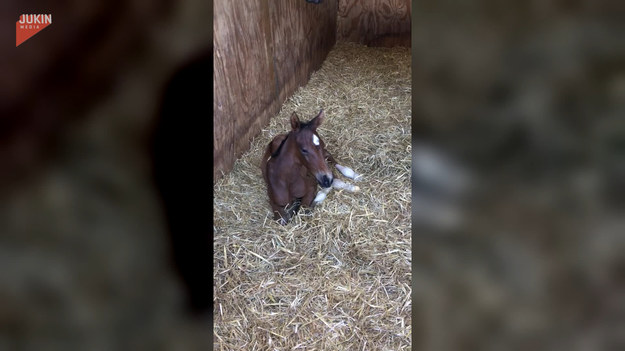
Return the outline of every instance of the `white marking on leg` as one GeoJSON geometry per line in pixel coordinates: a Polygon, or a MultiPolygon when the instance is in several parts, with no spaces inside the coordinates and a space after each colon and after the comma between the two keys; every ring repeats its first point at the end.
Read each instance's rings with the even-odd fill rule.
{"type": "Polygon", "coordinates": [[[332,187],[338,189],[344,189],[351,192],[356,192],[360,190],[358,186],[355,186],[351,184],[347,183],[335,178],[332,184],[332,187]]]}
{"type": "Polygon", "coordinates": [[[329,187],[327,188],[322,188],[318,193],[313,201],[313,204],[317,204],[323,202],[327,195],[330,191],[333,188],[329,187]]]}
{"type": "Polygon", "coordinates": [[[336,164],[335,167],[345,176],[351,179],[358,180],[361,178],[361,175],[355,172],[350,168],[345,166],[339,165],[341,164],[336,164]]]}
{"type": "Polygon", "coordinates": [[[314,145],[319,146],[320,144],[319,138],[314,134],[312,136],[312,140],[314,145]]]}

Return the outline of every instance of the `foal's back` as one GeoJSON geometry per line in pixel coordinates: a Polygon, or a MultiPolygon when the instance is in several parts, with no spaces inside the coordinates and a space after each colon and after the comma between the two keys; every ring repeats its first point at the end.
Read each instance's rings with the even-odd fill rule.
{"type": "Polygon", "coordinates": [[[269,160],[272,156],[279,148],[281,143],[287,138],[287,134],[280,134],[275,136],[271,142],[267,145],[266,150],[261,161],[261,168],[265,182],[268,184],[268,179],[267,175],[268,171],[267,168],[267,164],[269,160]]]}

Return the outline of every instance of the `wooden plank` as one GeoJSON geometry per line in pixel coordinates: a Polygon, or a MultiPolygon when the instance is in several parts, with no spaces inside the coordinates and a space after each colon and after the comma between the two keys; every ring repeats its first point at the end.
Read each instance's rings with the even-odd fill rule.
{"type": "Polygon", "coordinates": [[[271,70],[266,41],[267,18],[261,15],[266,12],[267,3],[259,1],[241,2],[215,1],[214,35],[215,55],[214,80],[214,157],[215,165],[214,174],[216,178],[230,169],[236,156],[235,141],[246,133],[252,118],[274,100],[271,93],[272,87],[271,70]]]}
{"type": "Polygon", "coordinates": [[[214,67],[214,172],[215,180],[231,169],[235,159],[248,149],[251,141],[278,111],[284,100],[300,86],[307,82],[313,70],[319,67],[335,43],[337,0],[326,0],[321,5],[289,0],[236,2],[219,0],[215,2],[214,35],[215,60],[214,67]]]}
{"type": "Polygon", "coordinates": [[[320,67],[327,54],[334,44],[336,39],[336,1],[323,1],[324,6],[310,4],[303,1],[276,1],[270,6],[272,21],[272,30],[274,34],[275,59],[276,63],[280,93],[279,98],[283,101],[300,86],[307,82],[312,72],[320,67]],[[292,19],[285,22],[284,17],[292,19]]]}
{"type": "Polygon", "coordinates": [[[337,40],[342,41],[348,41],[367,44],[382,36],[388,37],[389,35],[410,33],[411,25],[411,0],[340,0],[338,10],[337,35],[337,40]]]}

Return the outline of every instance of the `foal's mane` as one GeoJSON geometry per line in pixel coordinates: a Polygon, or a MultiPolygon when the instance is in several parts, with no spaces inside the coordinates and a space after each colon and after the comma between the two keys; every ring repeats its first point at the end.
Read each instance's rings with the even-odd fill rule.
{"type": "Polygon", "coordinates": [[[300,131],[302,129],[308,128],[312,121],[313,120],[306,122],[300,122],[299,127],[300,131]]]}
{"type": "Polygon", "coordinates": [[[279,146],[276,150],[276,151],[271,154],[271,157],[274,158],[278,157],[283,146],[291,133],[288,133],[286,137],[284,138],[279,146]]]}

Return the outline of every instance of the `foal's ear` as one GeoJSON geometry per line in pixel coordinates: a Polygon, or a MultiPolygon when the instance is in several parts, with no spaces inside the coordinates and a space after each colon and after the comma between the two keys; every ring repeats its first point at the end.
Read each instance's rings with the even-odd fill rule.
{"type": "Polygon", "coordinates": [[[294,112],[293,112],[290,118],[291,124],[293,130],[298,130],[300,127],[300,121],[296,113],[294,112]]]}
{"type": "Polygon", "coordinates": [[[323,109],[321,109],[319,113],[314,119],[309,122],[310,128],[313,128],[311,129],[316,130],[318,126],[320,126],[323,121],[325,117],[325,114],[323,109]]]}

